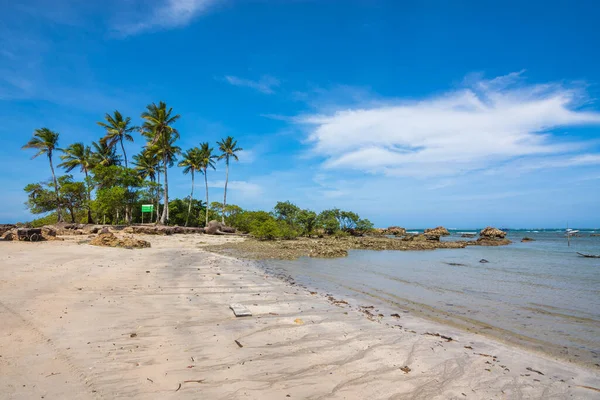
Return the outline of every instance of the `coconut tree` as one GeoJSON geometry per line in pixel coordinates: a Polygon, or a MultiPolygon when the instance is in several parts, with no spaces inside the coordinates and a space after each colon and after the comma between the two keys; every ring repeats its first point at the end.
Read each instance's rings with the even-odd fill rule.
{"type": "Polygon", "coordinates": [[[177,166],[184,168],[182,173],[186,174],[191,173],[191,178],[192,182],[191,191],[185,225],[187,228],[188,224],[189,216],[191,212],[192,203],[194,191],[194,173],[202,168],[202,155],[200,151],[201,150],[196,147],[188,150],[182,155],[182,159],[177,166]]]}
{"type": "Polygon", "coordinates": [[[88,175],[89,170],[93,167],[93,162],[92,153],[90,147],[85,145],[81,142],[77,142],[72,144],[62,151],[64,154],[60,156],[62,163],[57,166],[65,168],[66,172],[71,172],[73,169],[78,168],[85,174],[85,179],[88,197],[87,212],[87,224],[94,224],[91,211],[91,186],[89,182],[88,175]]]}
{"type": "Polygon", "coordinates": [[[121,159],[119,155],[117,155],[115,147],[111,147],[105,142],[101,140],[98,142],[92,142],[93,150],[91,154],[91,162],[92,168],[97,165],[106,166],[104,167],[112,166],[121,165],[121,159]]]}
{"type": "Polygon", "coordinates": [[[161,224],[165,224],[168,219],[168,166],[173,163],[178,149],[174,144],[179,137],[178,131],[172,126],[181,116],[177,114],[173,115],[172,108],[167,108],[167,104],[161,101],[158,105],[154,103],[147,106],[141,116],[144,120],[142,131],[149,139],[149,148],[157,147],[157,154],[161,155],[164,171],[164,207],[160,222],[161,224]]]}
{"type": "Polygon", "coordinates": [[[208,143],[205,142],[200,144],[200,160],[201,170],[204,174],[206,191],[206,206],[207,204],[205,215],[205,226],[208,226],[208,213],[209,195],[207,179],[207,171],[209,167],[215,170],[215,164],[214,160],[218,157],[212,154],[214,148],[210,148],[208,143]]]}
{"type": "Polygon", "coordinates": [[[224,189],[224,197],[222,213],[222,223],[225,224],[225,211],[227,195],[227,191],[229,171],[229,163],[231,158],[235,160],[235,161],[239,161],[238,157],[236,153],[243,150],[243,149],[237,146],[237,141],[232,138],[234,137],[228,136],[227,138],[223,139],[217,143],[219,147],[221,154],[218,158],[220,160],[225,158],[226,166],[226,177],[224,189]]]}
{"type": "MultiPolygon", "coordinates": [[[[134,164],[137,171],[141,179],[149,179],[151,183],[157,183],[160,177],[159,162],[156,154],[145,149],[139,154],[133,156],[134,164]]],[[[156,200],[157,221],[159,217],[158,211],[160,198],[160,192],[159,188],[156,188],[156,198],[152,201],[156,200]]],[[[151,221],[152,223],[152,216],[151,221]]]]}
{"type": "Polygon", "coordinates": [[[55,150],[60,150],[58,147],[59,133],[46,128],[39,128],[34,131],[33,136],[22,148],[25,149],[34,149],[38,151],[32,158],[32,159],[44,154],[46,154],[48,158],[52,175],[56,197],[57,211],[57,216],[58,222],[63,222],[63,218],[59,195],[59,189],[53,165],[52,157],[55,150]]]}
{"type": "Polygon", "coordinates": [[[106,122],[98,122],[97,124],[105,128],[106,132],[105,136],[100,140],[108,145],[108,147],[113,148],[119,143],[122,151],[126,169],[128,166],[128,162],[124,145],[124,139],[133,143],[134,139],[130,132],[136,131],[138,128],[131,125],[131,118],[129,117],[124,118],[119,111],[115,110],[112,116],[106,112],[105,117],[106,122]]]}

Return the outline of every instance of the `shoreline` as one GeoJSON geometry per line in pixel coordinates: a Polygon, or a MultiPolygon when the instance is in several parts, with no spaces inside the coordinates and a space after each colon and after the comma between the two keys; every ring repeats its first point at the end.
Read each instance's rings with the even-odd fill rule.
{"type": "MultiPolygon", "coordinates": [[[[375,290],[369,292],[346,286],[347,293],[338,292],[336,296],[346,300],[354,294],[364,297],[364,301],[372,301],[377,303],[379,307],[386,308],[392,311],[398,309],[407,310],[414,316],[472,333],[478,334],[511,346],[515,346],[527,351],[531,351],[576,365],[591,369],[600,373],[600,361],[597,353],[592,350],[586,350],[572,346],[566,346],[530,336],[461,314],[449,312],[430,305],[387,293],[384,297],[378,296],[375,290]]],[[[293,261],[300,257],[311,257],[309,246],[289,246],[289,241],[263,242],[252,240],[230,244],[214,246],[207,246],[208,250],[220,254],[256,261],[261,267],[267,271],[278,261],[293,261]]],[[[415,242],[403,242],[396,239],[382,239],[400,245],[392,251],[411,251],[443,249],[464,249],[464,247],[439,247],[428,249],[416,249],[408,247],[415,242]]],[[[387,246],[384,242],[379,248],[357,248],[358,251],[368,250],[372,251],[387,250],[387,246]]],[[[317,283],[305,282],[302,287],[321,292],[316,287],[317,283]]],[[[579,320],[585,320],[586,318],[569,317],[579,320]]],[[[375,238],[376,243],[383,241],[379,238],[375,238]]],[[[305,241],[315,241],[318,239],[311,239],[305,241]]],[[[457,243],[448,241],[440,243],[457,243]]],[[[358,241],[360,247],[360,238],[358,241]]]]}
{"type": "Polygon", "coordinates": [[[0,313],[7,324],[1,339],[3,372],[0,385],[9,398],[61,397],[98,398],[211,398],[362,398],[484,398],[496,397],[525,398],[544,395],[556,398],[595,398],[600,387],[600,376],[595,371],[534,354],[449,327],[414,318],[407,329],[397,327],[399,319],[385,315],[382,321],[369,321],[364,311],[352,310],[339,299],[332,300],[268,275],[256,263],[207,252],[202,247],[236,238],[185,235],[168,237],[143,236],[152,243],[151,249],[133,250],[94,247],[72,241],[36,243],[3,243],[0,258],[4,266],[0,283],[0,313]],[[235,318],[227,307],[234,302],[244,304],[252,311],[253,317],[235,318]],[[425,334],[430,333],[451,337],[453,341],[425,334]]]}

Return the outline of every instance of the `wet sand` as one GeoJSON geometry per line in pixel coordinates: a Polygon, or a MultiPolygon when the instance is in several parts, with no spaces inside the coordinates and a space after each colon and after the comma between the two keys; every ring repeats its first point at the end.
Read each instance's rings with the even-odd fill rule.
{"type": "Polygon", "coordinates": [[[329,299],[265,274],[250,262],[203,251],[202,246],[240,239],[197,235],[177,235],[164,237],[148,236],[152,249],[131,250],[90,246],[73,241],[36,243],[0,242],[0,398],[5,399],[171,399],[294,399],[344,398],[349,399],[444,399],[599,398],[600,378],[599,372],[514,348],[481,336],[406,315],[378,317],[376,309],[356,310],[338,299],[329,299]],[[235,318],[229,308],[230,303],[241,303],[253,312],[253,317],[235,318]],[[425,333],[441,334],[449,339],[425,333]]]}

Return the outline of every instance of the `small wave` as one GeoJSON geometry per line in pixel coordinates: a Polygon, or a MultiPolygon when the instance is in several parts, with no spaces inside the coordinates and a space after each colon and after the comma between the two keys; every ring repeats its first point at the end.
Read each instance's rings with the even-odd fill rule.
{"type": "Polygon", "coordinates": [[[419,231],[407,231],[407,233],[414,234],[418,234],[421,232],[419,231]]]}

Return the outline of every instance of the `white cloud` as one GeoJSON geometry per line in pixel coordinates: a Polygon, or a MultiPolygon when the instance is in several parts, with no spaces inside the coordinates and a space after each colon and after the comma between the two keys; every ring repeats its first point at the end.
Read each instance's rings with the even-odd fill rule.
{"type": "Polygon", "coordinates": [[[257,158],[257,154],[256,150],[250,149],[245,149],[238,153],[239,161],[241,163],[246,164],[250,164],[254,162],[257,158]]]}
{"type": "MultiPolygon", "coordinates": [[[[254,197],[259,196],[262,192],[262,188],[257,184],[245,181],[228,181],[228,194],[229,190],[237,192],[241,195],[244,196],[254,197]]],[[[208,186],[212,188],[224,188],[225,182],[224,180],[218,180],[216,181],[209,181],[208,186]]],[[[199,184],[197,186],[204,186],[199,184]]]]}
{"type": "Polygon", "coordinates": [[[269,75],[264,75],[257,81],[255,81],[234,76],[225,76],[224,79],[230,84],[236,86],[244,87],[248,87],[263,93],[268,94],[273,94],[275,89],[280,85],[280,81],[276,78],[269,75]]]}
{"type": "Polygon", "coordinates": [[[148,7],[147,2],[139,2],[139,9],[145,9],[150,8],[150,12],[134,13],[133,17],[134,21],[130,23],[124,23],[120,21],[114,24],[114,29],[120,34],[124,36],[134,35],[146,31],[175,28],[187,25],[195,18],[209,10],[211,6],[222,0],[163,0],[153,6],[148,7]]]}
{"type": "Polygon", "coordinates": [[[324,167],[329,168],[351,169],[396,176],[431,177],[459,175],[488,168],[518,158],[539,157],[543,155],[568,156],[562,163],[577,165],[598,164],[599,154],[574,155],[575,152],[585,147],[587,143],[558,141],[550,132],[555,128],[600,123],[600,113],[576,109],[585,94],[582,90],[558,84],[522,85],[519,72],[489,80],[472,80],[469,87],[419,101],[394,101],[362,108],[355,107],[326,114],[305,115],[296,118],[296,122],[310,127],[309,141],[315,154],[325,158],[324,167]]]}

